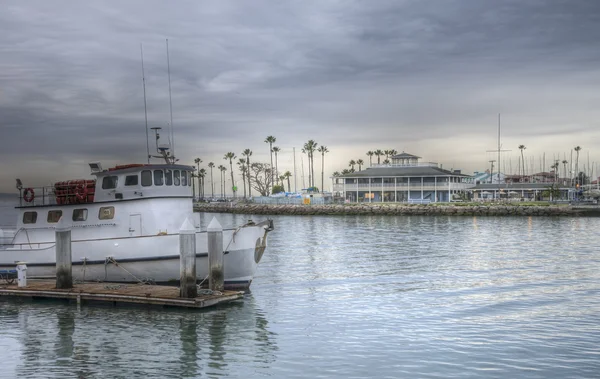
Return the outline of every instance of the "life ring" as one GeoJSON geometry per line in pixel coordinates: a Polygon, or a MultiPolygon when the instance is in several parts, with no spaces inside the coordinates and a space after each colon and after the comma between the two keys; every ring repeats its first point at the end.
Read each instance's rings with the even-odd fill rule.
{"type": "Polygon", "coordinates": [[[27,188],[24,190],[23,199],[27,202],[31,202],[33,201],[35,197],[35,193],[33,188],[27,188]]]}
{"type": "Polygon", "coordinates": [[[75,190],[75,194],[78,200],[81,201],[87,200],[88,189],[85,182],[79,182],[76,187],[75,190]]]}

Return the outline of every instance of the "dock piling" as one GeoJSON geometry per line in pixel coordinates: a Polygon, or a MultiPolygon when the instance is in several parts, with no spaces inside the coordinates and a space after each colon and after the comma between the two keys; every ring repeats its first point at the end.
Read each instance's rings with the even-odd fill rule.
{"type": "Polygon", "coordinates": [[[71,229],[69,225],[67,225],[65,218],[61,217],[55,229],[56,249],[56,289],[68,289],[73,287],[72,272],[72,262],[71,239],[71,229]]]}
{"type": "Polygon", "coordinates": [[[224,287],[224,267],[223,244],[223,229],[221,225],[214,216],[207,228],[208,238],[208,252],[209,274],[209,289],[216,291],[223,291],[224,287]]]}
{"type": "Polygon", "coordinates": [[[186,218],[179,231],[180,257],[180,298],[193,298],[197,297],[196,275],[196,239],[194,226],[188,218],[186,218]]]}

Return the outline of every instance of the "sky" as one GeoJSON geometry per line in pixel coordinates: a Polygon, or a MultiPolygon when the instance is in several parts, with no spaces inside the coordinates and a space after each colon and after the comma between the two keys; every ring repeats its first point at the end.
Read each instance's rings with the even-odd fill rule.
{"type": "MultiPolygon", "coordinates": [[[[280,148],[279,171],[295,171],[298,189],[308,182],[308,164],[300,149],[310,138],[329,149],[324,162],[326,177],[347,167],[350,159],[370,161],[365,152],[376,149],[404,151],[467,173],[485,170],[496,156],[499,113],[502,147],[501,171],[516,172],[522,143],[528,171],[548,170],[554,159],[571,159],[572,148],[581,145],[580,164],[600,162],[600,48],[600,1],[560,0],[298,1],[50,1],[0,1],[0,192],[14,192],[14,178],[21,178],[26,186],[42,186],[56,181],[89,177],[88,162],[101,162],[105,166],[146,161],[146,143],[140,45],[143,45],[146,84],[148,127],[167,127],[170,119],[166,40],[169,47],[175,155],[185,164],[195,159],[227,165],[223,154],[252,149],[252,161],[269,162],[269,147],[263,140],[272,134],[280,148]],[[296,171],[293,164],[296,149],[296,171]]],[[[320,178],[321,158],[315,159],[316,173],[320,178]]]]}

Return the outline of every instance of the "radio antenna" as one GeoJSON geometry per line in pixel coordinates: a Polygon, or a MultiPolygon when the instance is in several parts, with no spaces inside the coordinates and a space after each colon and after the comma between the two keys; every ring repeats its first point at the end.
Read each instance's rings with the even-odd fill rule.
{"type": "Polygon", "coordinates": [[[170,125],[171,143],[173,162],[175,162],[175,146],[174,142],[173,125],[172,103],[171,90],[170,69],[169,51],[168,40],[169,39],[166,39],[167,60],[168,68],[168,81],[169,89],[170,121],[170,125]]]}
{"type": "Polygon", "coordinates": [[[147,109],[146,91],[145,80],[144,66],[143,49],[142,43],[140,43],[141,57],[142,72],[143,88],[144,103],[145,123],[146,140],[147,152],[147,163],[150,163],[149,142],[148,130],[147,109]]]}

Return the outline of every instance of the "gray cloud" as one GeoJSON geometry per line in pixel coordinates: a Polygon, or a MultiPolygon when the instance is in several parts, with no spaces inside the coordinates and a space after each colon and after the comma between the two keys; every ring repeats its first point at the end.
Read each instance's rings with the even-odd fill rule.
{"type": "Polygon", "coordinates": [[[404,150],[469,171],[486,169],[490,150],[496,146],[496,113],[503,113],[503,146],[514,146],[510,156],[518,156],[516,145],[525,143],[531,156],[565,153],[578,144],[597,161],[600,66],[596,39],[600,32],[600,4],[588,1],[540,1],[424,1],[192,2],[131,1],[116,5],[103,2],[5,2],[0,18],[0,134],[3,145],[1,152],[0,191],[10,191],[14,176],[44,183],[87,174],[86,161],[101,160],[108,164],[145,160],[144,122],[139,43],[143,42],[148,96],[149,126],[166,126],[170,115],[164,38],[169,38],[176,147],[180,160],[191,162],[196,155],[206,161],[222,162],[224,152],[252,148],[255,159],[267,161],[268,149],[262,140],[268,135],[275,135],[282,149],[282,168],[291,170],[292,152],[310,138],[328,146],[331,152],[326,156],[326,174],[345,168],[349,159],[366,158],[365,151],[378,148],[404,150]]]}

